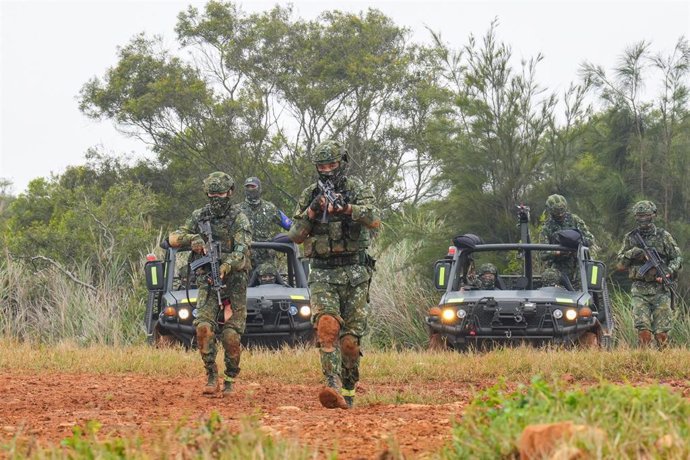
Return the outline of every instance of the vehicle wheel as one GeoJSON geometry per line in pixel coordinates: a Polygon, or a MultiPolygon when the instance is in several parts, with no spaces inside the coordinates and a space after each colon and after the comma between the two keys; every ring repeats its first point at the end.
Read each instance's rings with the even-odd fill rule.
{"type": "Polygon", "coordinates": [[[165,335],[161,334],[157,324],[154,328],[153,339],[154,337],[154,346],[157,348],[170,348],[175,347],[178,343],[175,337],[171,335],[165,335]]]}
{"type": "Polygon", "coordinates": [[[602,335],[600,338],[599,342],[600,346],[601,349],[607,351],[611,351],[613,347],[613,338],[609,335],[602,335]]]}
{"type": "Polygon", "coordinates": [[[582,348],[595,348],[599,346],[599,334],[592,332],[586,332],[578,338],[578,346],[582,348]]]}
{"type": "Polygon", "coordinates": [[[429,342],[428,349],[434,351],[441,351],[449,349],[449,347],[446,340],[441,334],[437,333],[432,333],[429,342]]]}

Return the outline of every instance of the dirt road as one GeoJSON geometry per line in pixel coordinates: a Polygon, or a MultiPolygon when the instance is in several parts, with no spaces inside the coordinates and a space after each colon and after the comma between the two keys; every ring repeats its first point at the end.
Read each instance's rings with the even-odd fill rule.
{"type": "MultiPolygon", "coordinates": [[[[266,431],[278,437],[298,440],[302,444],[326,451],[336,448],[342,459],[376,458],[388,447],[388,439],[394,439],[403,453],[412,457],[437,450],[450,439],[451,420],[459,416],[472,395],[471,389],[459,389],[452,384],[421,388],[416,384],[415,390],[431,395],[444,404],[374,404],[362,405],[350,411],[323,409],[317,402],[314,387],[299,385],[282,385],[277,382],[238,381],[233,396],[224,398],[211,398],[200,395],[201,379],[155,379],[140,375],[51,374],[19,375],[0,373],[0,440],[6,440],[19,431],[46,442],[55,443],[69,435],[74,425],[83,425],[89,420],[97,420],[102,423],[101,433],[129,436],[140,435],[144,440],[156,438],[161,429],[181,422],[191,425],[206,418],[214,410],[218,411],[230,430],[238,430],[242,419],[248,415],[257,415],[266,431]],[[164,397],[157,389],[165,388],[164,397]]],[[[363,386],[361,391],[388,394],[411,390],[403,387],[363,386]]]]}

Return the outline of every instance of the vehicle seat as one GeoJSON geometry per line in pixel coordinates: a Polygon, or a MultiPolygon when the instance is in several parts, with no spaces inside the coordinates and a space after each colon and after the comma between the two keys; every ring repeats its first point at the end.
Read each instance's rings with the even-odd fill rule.
{"type": "Polygon", "coordinates": [[[566,290],[570,291],[574,291],[573,285],[572,284],[568,276],[564,273],[562,273],[561,276],[561,284],[566,290]]]}
{"type": "Polygon", "coordinates": [[[495,284],[495,289],[500,290],[505,290],[506,288],[506,286],[504,281],[499,274],[496,275],[495,284]]]}
{"type": "Polygon", "coordinates": [[[527,277],[523,276],[521,276],[515,279],[513,289],[518,290],[522,290],[526,289],[528,285],[528,281],[527,277]]]}

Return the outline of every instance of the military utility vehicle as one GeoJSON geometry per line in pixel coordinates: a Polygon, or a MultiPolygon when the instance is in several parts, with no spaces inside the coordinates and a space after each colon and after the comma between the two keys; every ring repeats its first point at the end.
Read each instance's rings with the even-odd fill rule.
{"type": "Polygon", "coordinates": [[[471,346],[479,348],[488,345],[505,343],[556,344],[594,344],[607,349],[611,347],[614,324],[606,278],[607,271],[604,263],[592,259],[589,248],[582,244],[581,236],[577,231],[565,230],[559,234],[559,244],[534,244],[529,241],[529,208],[521,206],[517,209],[522,242],[509,244],[486,244],[476,235],[466,234],[455,237],[446,257],[435,263],[435,285],[443,294],[437,307],[433,307],[426,318],[432,346],[463,350],[471,346]],[[542,282],[541,273],[536,268],[540,263],[545,252],[571,257],[575,279],[571,279],[563,272],[559,282],[549,286],[542,282]],[[475,268],[488,261],[498,267],[494,289],[483,289],[476,279],[475,268]]]}
{"type": "MultiPolygon", "coordinates": [[[[260,284],[256,268],[250,275],[247,292],[247,319],[243,343],[247,345],[277,346],[311,342],[313,338],[313,329],[310,319],[311,313],[307,277],[308,264],[301,260],[297,246],[285,238],[268,242],[252,242],[252,249],[269,249],[275,251],[283,270],[279,270],[274,284],[260,284]]],[[[187,263],[190,252],[168,247],[165,242],[160,245],[166,250],[163,260],[157,260],[155,256],[149,255],[145,266],[146,280],[149,292],[144,322],[149,343],[157,345],[170,344],[181,344],[188,348],[196,346],[193,320],[197,314],[196,305],[198,284],[187,263]]]]}

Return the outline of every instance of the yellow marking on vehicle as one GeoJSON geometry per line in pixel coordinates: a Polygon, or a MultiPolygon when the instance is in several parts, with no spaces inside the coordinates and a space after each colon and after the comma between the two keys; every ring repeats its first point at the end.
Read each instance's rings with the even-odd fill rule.
{"type": "Polygon", "coordinates": [[[441,266],[439,272],[439,276],[440,278],[439,282],[439,286],[442,287],[445,285],[445,267],[443,266],[441,266]]]}
{"type": "Polygon", "coordinates": [[[554,300],[558,303],[568,303],[572,304],[576,302],[575,301],[571,299],[567,298],[557,298],[554,300]]]}
{"type": "Polygon", "coordinates": [[[450,299],[446,302],[449,303],[462,303],[464,300],[464,298],[453,298],[455,299],[450,299]]]}
{"type": "Polygon", "coordinates": [[[591,281],[589,282],[593,285],[595,285],[597,284],[598,266],[594,265],[592,267],[591,281]]]}
{"type": "Polygon", "coordinates": [[[188,298],[190,299],[185,298],[181,300],[180,303],[189,303],[196,302],[197,299],[195,298],[188,298]]]}
{"type": "Polygon", "coordinates": [[[290,295],[290,298],[293,300],[306,300],[306,297],[302,295],[290,295]]]}
{"type": "Polygon", "coordinates": [[[158,283],[157,278],[157,270],[153,267],[150,268],[151,272],[152,284],[155,285],[159,284],[158,283]]]}

